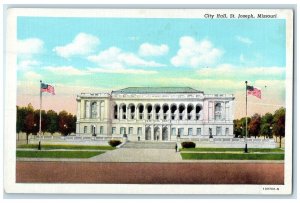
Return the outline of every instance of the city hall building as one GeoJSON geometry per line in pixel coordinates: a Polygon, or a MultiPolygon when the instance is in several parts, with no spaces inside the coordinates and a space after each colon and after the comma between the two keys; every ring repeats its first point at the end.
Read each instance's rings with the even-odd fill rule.
{"type": "Polygon", "coordinates": [[[76,134],[83,136],[94,136],[107,138],[126,137],[130,140],[135,141],[142,141],[146,140],[153,141],[174,141],[180,138],[199,138],[206,137],[233,138],[233,103],[234,97],[230,94],[204,94],[204,92],[188,87],[129,87],[124,89],[113,91],[110,93],[82,93],[77,96],[77,113],[76,134]]]}

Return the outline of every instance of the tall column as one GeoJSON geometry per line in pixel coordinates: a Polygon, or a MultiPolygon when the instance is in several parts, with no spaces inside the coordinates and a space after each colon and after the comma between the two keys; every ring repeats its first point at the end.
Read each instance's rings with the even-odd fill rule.
{"type": "Polygon", "coordinates": [[[97,101],[97,118],[100,118],[101,110],[101,106],[100,101],[97,101]]]}
{"type": "Polygon", "coordinates": [[[163,130],[162,126],[163,125],[159,126],[160,130],[159,142],[160,141],[162,141],[163,130]]]}
{"type": "Polygon", "coordinates": [[[143,111],[144,116],[143,120],[147,120],[147,115],[148,117],[147,113],[146,104],[142,104],[144,105],[144,113],[143,111]]]}
{"type": "Polygon", "coordinates": [[[117,106],[117,117],[120,121],[120,107],[118,103],[117,106]]]}
{"type": "Polygon", "coordinates": [[[151,128],[151,139],[153,142],[154,139],[154,135],[155,137],[154,132],[154,126],[152,124],[150,128],[151,128]]]}
{"type": "Polygon", "coordinates": [[[152,106],[152,120],[156,119],[155,118],[155,109],[153,104],[152,106]]]}
{"type": "Polygon", "coordinates": [[[121,121],[123,118],[123,106],[119,106],[119,117],[121,121]]]}

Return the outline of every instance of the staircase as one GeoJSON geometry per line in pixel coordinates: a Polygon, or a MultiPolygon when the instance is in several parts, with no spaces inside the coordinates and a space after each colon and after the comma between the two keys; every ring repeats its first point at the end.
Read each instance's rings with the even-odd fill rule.
{"type": "Polygon", "coordinates": [[[129,141],[125,143],[121,148],[132,148],[143,149],[141,148],[150,149],[175,149],[176,142],[129,142],[129,141]]]}

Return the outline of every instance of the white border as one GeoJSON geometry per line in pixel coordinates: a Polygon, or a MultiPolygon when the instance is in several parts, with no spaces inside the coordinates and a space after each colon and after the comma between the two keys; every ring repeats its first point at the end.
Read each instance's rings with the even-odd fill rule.
{"type": "Polygon", "coordinates": [[[35,193],[64,194],[68,193],[85,194],[271,194],[275,195],[284,194],[291,194],[292,176],[292,136],[287,136],[285,142],[286,146],[285,169],[285,185],[277,185],[273,187],[279,187],[279,191],[270,190],[266,191],[262,189],[267,185],[177,185],[156,185],[96,184],[25,184],[15,183],[15,172],[16,162],[15,151],[16,141],[14,136],[7,136],[15,134],[16,112],[16,86],[17,82],[16,73],[16,52],[17,16],[38,16],[61,17],[120,17],[143,18],[204,18],[204,13],[208,12],[212,14],[228,12],[235,14],[239,13],[248,14],[254,13],[277,14],[277,18],[286,19],[287,30],[286,35],[286,61],[286,124],[286,135],[292,135],[292,111],[293,85],[292,81],[293,75],[293,15],[292,10],[285,10],[273,9],[269,10],[249,9],[225,9],[219,10],[207,9],[203,10],[199,9],[156,9],[154,10],[148,9],[68,9],[9,9],[7,13],[7,26],[6,31],[7,41],[5,55],[6,55],[5,82],[5,107],[4,111],[5,115],[4,123],[5,129],[4,149],[5,153],[4,160],[4,188],[7,193],[35,193]]]}

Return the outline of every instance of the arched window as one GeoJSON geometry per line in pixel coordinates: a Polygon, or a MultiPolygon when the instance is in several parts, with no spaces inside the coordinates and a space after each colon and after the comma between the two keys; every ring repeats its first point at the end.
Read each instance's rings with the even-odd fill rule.
{"type": "Polygon", "coordinates": [[[175,116],[176,117],[175,113],[177,110],[177,106],[174,104],[172,104],[171,107],[171,120],[175,120],[175,116]]]}
{"type": "Polygon", "coordinates": [[[116,103],[114,106],[114,119],[118,119],[118,106],[116,103]]]}
{"type": "Polygon", "coordinates": [[[143,116],[144,112],[144,105],[142,104],[138,104],[138,117],[140,120],[143,119],[144,115],[143,116]]]}
{"type": "Polygon", "coordinates": [[[221,120],[221,112],[222,110],[221,103],[216,103],[215,106],[215,120],[221,120]]]}
{"type": "Polygon", "coordinates": [[[150,120],[152,119],[152,105],[151,104],[147,104],[146,108],[147,110],[147,119],[150,120]]]}
{"type": "Polygon", "coordinates": [[[92,102],[91,105],[91,118],[97,118],[97,103],[96,102],[92,102]]]}
{"type": "Polygon", "coordinates": [[[185,107],[183,104],[180,104],[179,107],[179,120],[183,120],[184,113],[185,107]]]}
{"type": "Polygon", "coordinates": [[[202,106],[199,104],[197,104],[196,107],[196,120],[201,120],[201,114],[202,106]]]}
{"type": "Polygon", "coordinates": [[[163,119],[166,120],[168,119],[169,106],[166,104],[164,104],[163,107],[163,119]]]}
{"type": "Polygon", "coordinates": [[[192,120],[192,116],[193,118],[192,113],[193,109],[194,111],[194,106],[191,104],[189,104],[187,108],[187,114],[188,112],[187,118],[188,120],[192,120]]]}

